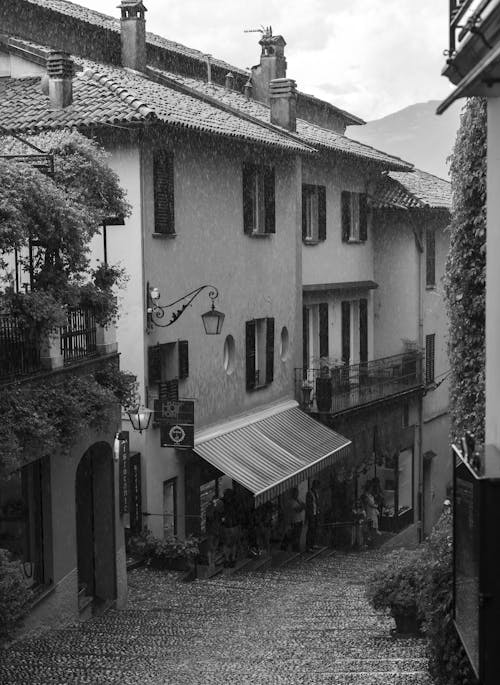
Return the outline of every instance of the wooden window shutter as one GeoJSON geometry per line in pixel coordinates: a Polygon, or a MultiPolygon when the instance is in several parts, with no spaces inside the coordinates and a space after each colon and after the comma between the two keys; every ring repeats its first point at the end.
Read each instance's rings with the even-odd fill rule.
{"type": "Polygon", "coordinates": [[[251,234],[255,228],[254,223],[253,196],[253,185],[255,174],[255,169],[254,165],[244,164],[243,169],[242,181],[243,185],[243,222],[244,232],[247,234],[251,234]]]}
{"type": "Polygon", "coordinates": [[[265,233],[275,233],[275,172],[274,167],[264,167],[263,174],[264,172],[264,196],[265,218],[265,233]]]}
{"type": "Polygon", "coordinates": [[[178,340],[178,375],[179,379],[186,379],[189,375],[189,363],[188,340],[178,340]]]}
{"type": "Polygon", "coordinates": [[[256,330],[255,321],[246,321],[245,341],[246,347],[246,387],[248,391],[255,387],[256,366],[255,345],[256,330]]]}
{"type": "Polygon", "coordinates": [[[434,383],[435,377],[435,334],[431,334],[425,336],[425,376],[426,384],[434,383]]]}
{"type": "Polygon", "coordinates": [[[305,240],[307,236],[307,205],[309,193],[309,186],[304,184],[302,186],[302,239],[305,240]]]}
{"type": "Polygon", "coordinates": [[[347,191],[342,191],[341,196],[341,219],[342,241],[346,243],[349,239],[351,234],[351,193],[347,191]]]}
{"type": "Polygon", "coordinates": [[[351,315],[350,313],[351,309],[349,301],[342,301],[341,306],[341,328],[342,350],[342,360],[345,365],[349,365],[350,361],[350,323],[351,315]]]}
{"type": "Polygon", "coordinates": [[[303,375],[305,379],[309,363],[309,310],[307,307],[303,307],[302,310],[303,320],[302,318],[303,328],[303,375]]]}
{"type": "Polygon", "coordinates": [[[326,186],[317,186],[318,198],[318,240],[322,241],[326,240],[326,186]]]}
{"type": "Polygon", "coordinates": [[[363,298],[359,300],[359,331],[360,335],[359,342],[360,346],[359,350],[360,360],[361,363],[366,363],[368,359],[368,303],[367,299],[363,298]]]}
{"type": "Polygon", "coordinates": [[[359,196],[359,241],[366,241],[368,236],[368,212],[367,197],[366,193],[361,193],[359,196]]]}
{"type": "Polygon", "coordinates": [[[435,286],[436,281],[435,274],[435,233],[433,229],[426,229],[426,286],[435,286]]]}
{"type": "Polygon", "coordinates": [[[172,379],[170,380],[161,382],[159,385],[159,398],[161,402],[175,401],[179,399],[178,386],[178,379],[172,379]]]}
{"type": "Polygon", "coordinates": [[[274,318],[266,318],[266,383],[272,383],[274,376],[274,318]]]}
{"type": "Polygon", "coordinates": [[[148,347],[148,385],[151,386],[156,383],[160,382],[161,378],[161,350],[160,345],[157,345],[148,347]]]}
{"type": "Polygon", "coordinates": [[[320,357],[324,358],[329,356],[329,337],[328,324],[329,326],[328,317],[328,303],[319,303],[319,353],[320,357]]]}
{"type": "Polygon", "coordinates": [[[175,232],[174,217],[174,174],[173,155],[164,151],[160,151],[155,154],[153,159],[154,191],[155,233],[170,234],[175,232]]]}

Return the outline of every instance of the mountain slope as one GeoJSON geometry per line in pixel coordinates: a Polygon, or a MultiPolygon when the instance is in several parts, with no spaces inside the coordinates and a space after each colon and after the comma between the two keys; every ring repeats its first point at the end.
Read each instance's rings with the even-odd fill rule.
{"type": "Polygon", "coordinates": [[[462,105],[459,101],[440,116],[435,114],[439,101],[433,100],[423,103],[418,103],[361,126],[349,126],[346,133],[349,137],[399,157],[414,164],[418,168],[444,178],[448,178],[449,169],[446,160],[452,151],[459,122],[459,116],[462,105]]]}

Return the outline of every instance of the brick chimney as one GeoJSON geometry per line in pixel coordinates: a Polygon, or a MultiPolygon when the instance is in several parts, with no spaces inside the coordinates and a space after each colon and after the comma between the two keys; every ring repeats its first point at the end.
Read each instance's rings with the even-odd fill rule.
{"type": "Polygon", "coordinates": [[[55,51],[50,53],[47,61],[48,83],[48,93],[52,109],[62,109],[72,104],[73,98],[73,91],[72,87],[73,75],[73,63],[68,53],[61,51],[55,51]]]}
{"type": "Polygon", "coordinates": [[[269,103],[269,86],[271,81],[277,79],[282,79],[286,77],[287,64],[284,54],[284,50],[286,43],[282,36],[272,36],[272,27],[268,27],[265,31],[259,43],[261,47],[260,65],[252,67],[251,74],[253,89],[253,97],[259,101],[269,103]]]}
{"type": "Polygon", "coordinates": [[[121,12],[121,44],[122,66],[126,67],[139,71],[144,71],[146,64],[146,40],[145,17],[146,8],[143,4],[142,0],[121,0],[120,8],[121,12]]]}
{"type": "Polygon", "coordinates": [[[271,123],[278,125],[292,132],[296,132],[296,104],[297,98],[296,87],[296,83],[293,79],[285,78],[274,79],[270,83],[270,111],[271,123]]]}

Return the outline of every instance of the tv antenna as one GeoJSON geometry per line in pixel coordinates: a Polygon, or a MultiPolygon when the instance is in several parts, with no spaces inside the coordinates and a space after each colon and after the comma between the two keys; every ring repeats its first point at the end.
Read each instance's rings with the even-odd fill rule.
{"type": "Polygon", "coordinates": [[[272,28],[271,26],[265,27],[261,24],[260,28],[250,29],[246,29],[242,32],[247,33],[261,33],[263,36],[268,37],[272,37],[272,28]]]}

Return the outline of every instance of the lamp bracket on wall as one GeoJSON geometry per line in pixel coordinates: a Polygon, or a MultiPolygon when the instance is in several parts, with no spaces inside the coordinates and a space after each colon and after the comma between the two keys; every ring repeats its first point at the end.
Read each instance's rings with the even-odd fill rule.
{"type": "Polygon", "coordinates": [[[154,326],[163,327],[168,327],[177,321],[186,309],[201,292],[205,289],[209,289],[208,295],[211,301],[211,309],[202,315],[205,330],[207,334],[217,334],[221,331],[224,318],[224,314],[215,310],[215,306],[214,301],[218,298],[219,294],[218,290],[214,285],[205,284],[187,293],[181,297],[165,305],[161,305],[159,302],[161,295],[158,288],[151,288],[149,282],[147,284],[147,331],[150,332],[154,326]],[[170,309],[170,319],[163,321],[163,320],[170,309]],[[171,309],[177,305],[179,305],[177,309],[173,310],[171,309]]]}

